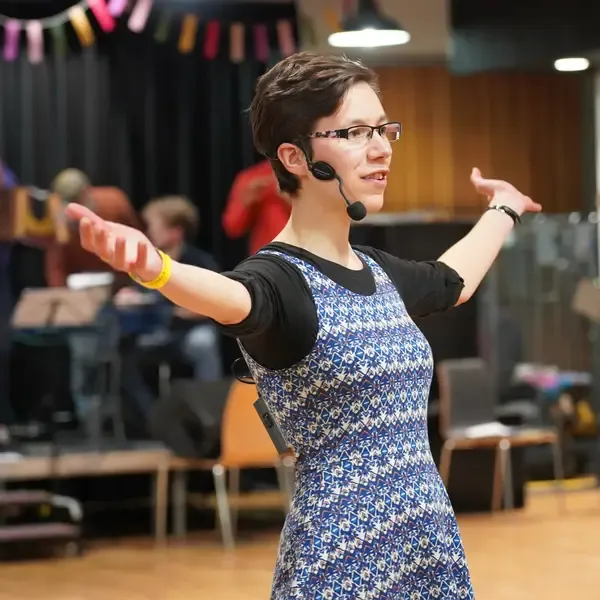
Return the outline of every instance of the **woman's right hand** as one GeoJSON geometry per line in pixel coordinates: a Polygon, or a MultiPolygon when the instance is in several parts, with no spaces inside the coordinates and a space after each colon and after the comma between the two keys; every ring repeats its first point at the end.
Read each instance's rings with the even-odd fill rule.
{"type": "Polygon", "coordinates": [[[133,228],[116,223],[104,220],[87,208],[79,204],[69,204],[66,208],[66,213],[69,218],[79,222],[79,232],[81,244],[84,249],[95,254],[114,269],[132,274],[143,281],[152,281],[160,275],[162,268],[162,258],[146,236],[141,232],[133,228]]]}

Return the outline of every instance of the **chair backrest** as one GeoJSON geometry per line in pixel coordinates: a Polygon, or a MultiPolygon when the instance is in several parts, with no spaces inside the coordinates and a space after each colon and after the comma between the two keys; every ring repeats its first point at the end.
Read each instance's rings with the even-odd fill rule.
{"type": "Polygon", "coordinates": [[[496,400],[491,375],[484,360],[480,358],[466,358],[441,361],[437,366],[440,402],[440,431],[443,436],[450,430],[459,429],[494,421],[496,400]]]}
{"type": "Polygon", "coordinates": [[[221,451],[220,462],[227,467],[257,467],[273,465],[279,455],[253,405],[258,397],[257,386],[234,380],[230,389],[224,411],[221,430],[221,451]]]}

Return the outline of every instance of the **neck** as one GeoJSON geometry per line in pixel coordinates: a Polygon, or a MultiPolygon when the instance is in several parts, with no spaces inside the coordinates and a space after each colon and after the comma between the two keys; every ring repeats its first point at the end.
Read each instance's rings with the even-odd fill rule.
{"type": "Polygon", "coordinates": [[[356,266],[357,257],[352,250],[349,242],[350,222],[343,205],[328,211],[305,198],[294,200],[290,219],[275,241],[279,241],[297,246],[325,259],[349,267],[356,266]]]}

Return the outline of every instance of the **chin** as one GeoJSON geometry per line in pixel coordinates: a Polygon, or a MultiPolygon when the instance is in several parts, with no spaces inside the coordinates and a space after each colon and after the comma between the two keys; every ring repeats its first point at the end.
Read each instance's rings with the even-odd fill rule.
{"type": "Polygon", "coordinates": [[[362,198],[361,200],[367,210],[367,214],[371,214],[379,212],[383,207],[384,202],[384,198],[383,194],[379,194],[375,195],[369,195],[362,198]]]}

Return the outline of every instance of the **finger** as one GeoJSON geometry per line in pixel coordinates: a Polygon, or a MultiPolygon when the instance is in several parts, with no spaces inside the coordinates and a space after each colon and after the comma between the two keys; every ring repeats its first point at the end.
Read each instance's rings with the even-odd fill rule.
{"type": "Polygon", "coordinates": [[[94,232],[92,223],[87,219],[83,219],[80,224],[80,241],[83,248],[87,251],[95,253],[95,249],[94,232]]]}
{"type": "Polygon", "coordinates": [[[65,211],[66,215],[71,219],[78,221],[80,221],[83,219],[87,219],[94,223],[103,223],[102,219],[92,211],[86,207],[75,203],[71,203],[66,206],[65,211]]]}
{"type": "Polygon", "coordinates": [[[126,242],[124,238],[118,237],[115,241],[114,253],[113,262],[113,267],[117,270],[123,271],[127,269],[126,254],[126,242]]]}
{"type": "Polygon", "coordinates": [[[139,269],[143,269],[147,266],[148,258],[148,245],[141,240],[137,245],[137,254],[135,262],[131,266],[131,270],[139,269]]]}
{"type": "Polygon", "coordinates": [[[508,184],[502,180],[486,179],[481,175],[481,171],[477,168],[473,168],[470,179],[477,191],[483,194],[492,194],[497,191],[505,189],[508,184]]]}
{"type": "Polygon", "coordinates": [[[478,192],[485,194],[489,194],[500,191],[506,190],[508,185],[505,181],[497,180],[485,179],[481,177],[471,177],[471,181],[478,192]]]}
{"type": "Polygon", "coordinates": [[[137,241],[134,241],[127,245],[127,267],[130,271],[139,261],[140,252],[140,248],[141,242],[137,241]]]}
{"type": "Polygon", "coordinates": [[[526,209],[530,212],[541,212],[542,210],[542,205],[533,201],[530,201],[530,203],[526,209]]]}
{"type": "Polygon", "coordinates": [[[112,264],[114,257],[114,246],[109,237],[106,229],[94,226],[96,252],[101,259],[110,264],[112,264]]]}

